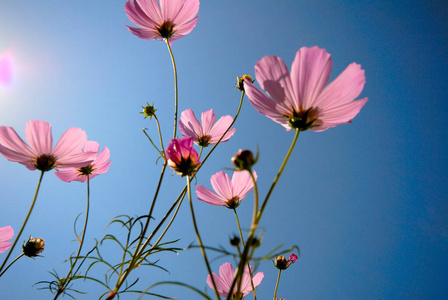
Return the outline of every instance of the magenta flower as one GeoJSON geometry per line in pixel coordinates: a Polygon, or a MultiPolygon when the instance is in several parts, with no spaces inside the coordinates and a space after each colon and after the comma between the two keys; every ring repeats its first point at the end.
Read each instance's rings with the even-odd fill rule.
{"type": "MultiPolygon", "coordinates": [[[[219,267],[219,276],[215,273],[212,274],[214,280],[216,284],[217,291],[221,297],[226,297],[229,295],[231,286],[234,278],[235,273],[234,269],[230,263],[225,263],[219,267]]],[[[243,297],[252,291],[251,284],[250,276],[248,267],[246,265],[243,275],[242,280],[241,291],[241,295],[236,295],[236,291],[232,294],[232,298],[235,298],[236,296],[243,297]]],[[[261,272],[259,272],[253,276],[253,283],[255,288],[260,285],[261,282],[265,275],[261,272]]],[[[213,290],[213,284],[210,275],[208,275],[207,279],[207,283],[213,290]]],[[[236,284],[233,290],[237,289],[236,284]]]]}
{"type": "Polygon", "coordinates": [[[201,163],[200,163],[198,154],[193,147],[193,137],[185,137],[178,139],[172,139],[169,144],[165,152],[168,163],[169,166],[182,176],[193,175],[197,170],[201,163]]]}
{"type": "Polygon", "coordinates": [[[99,148],[99,143],[92,141],[88,141],[84,147],[83,152],[94,152],[98,155],[90,164],[84,167],[78,168],[71,168],[56,172],[55,175],[63,181],[68,182],[74,181],[85,182],[88,174],[89,180],[95,177],[100,174],[103,174],[107,172],[111,163],[110,158],[110,153],[109,148],[105,147],[98,156],[99,148]]]}
{"type": "Polygon", "coordinates": [[[199,8],[199,0],[160,0],[160,6],[157,0],[134,0],[134,2],[130,1],[126,2],[125,7],[126,14],[131,21],[142,28],[138,28],[127,26],[130,32],[140,38],[148,40],[163,40],[168,39],[171,45],[173,41],[178,39],[190,33],[196,25],[198,19],[197,15],[199,8]]]}
{"type": "Polygon", "coordinates": [[[283,126],[288,130],[295,129],[303,131],[309,129],[316,131],[322,131],[341,124],[350,123],[367,101],[367,97],[357,101],[352,101],[358,97],[363,89],[365,81],[364,70],[356,63],[351,64],[332,82],[326,87],[332,67],[332,60],[330,54],[316,46],[311,48],[302,47],[297,53],[291,68],[291,74],[282,59],[275,56],[266,56],[256,63],[255,70],[256,78],[260,86],[269,96],[265,95],[248,80],[244,81],[246,93],[252,106],[260,112],[283,126]]]}
{"type": "Polygon", "coordinates": [[[292,253],[291,254],[288,260],[292,263],[295,263],[298,258],[298,256],[296,254],[292,253]]]}
{"type": "MultiPolygon", "coordinates": [[[[235,171],[233,174],[232,179],[226,174],[221,171],[211,176],[210,180],[213,188],[216,192],[216,193],[201,185],[198,185],[196,192],[199,200],[215,206],[225,206],[232,209],[236,208],[254,186],[252,179],[249,173],[245,171],[235,171]]],[[[255,171],[253,171],[253,175],[257,180],[257,175],[255,171]]]]}
{"type": "Polygon", "coordinates": [[[0,153],[4,155],[9,161],[18,162],[24,165],[30,170],[34,170],[49,171],[54,168],[59,169],[74,167],[83,167],[92,162],[96,155],[96,152],[82,152],[81,150],[87,140],[87,136],[85,132],[78,128],[69,128],[62,136],[53,149],[52,145],[53,143],[50,123],[42,121],[28,121],[25,128],[26,138],[30,146],[27,145],[17,134],[14,129],[10,127],[0,126],[0,153]]]}
{"type": "MultiPolygon", "coordinates": [[[[183,135],[187,137],[193,137],[197,145],[205,147],[212,144],[216,144],[233,121],[233,119],[230,115],[222,116],[215,124],[216,117],[212,109],[202,113],[201,118],[201,124],[197,119],[194,113],[191,109],[183,110],[179,124],[179,128],[183,135]]],[[[235,128],[228,131],[221,142],[227,142],[234,133],[236,129],[235,128]]]]}
{"type": "Polygon", "coordinates": [[[12,244],[13,243],[8,241],[11,240],[14,235],[14,231],[11,226],[0,227],[0,253],[2,253],[8,250],[12,244]]]}

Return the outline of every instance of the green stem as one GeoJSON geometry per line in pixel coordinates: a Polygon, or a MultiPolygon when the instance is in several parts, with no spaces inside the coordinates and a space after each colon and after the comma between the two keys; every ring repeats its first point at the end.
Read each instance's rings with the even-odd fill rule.
{"type": "Polygon", "coordinates": [[[167,46],[170,54],[173,66],[174,75],[175,87],[175,106],[174,125],[174,129],[173,138],[176,138],[177,128],[177,124],[178,104],[178,92],[177,75],[177,71],[175,62],[173,54],[169,43],[169,39],[167,37],[166,42],[167,46]]]}
{"type": "Polygon", "coordinates": [[[159,154],[161,157],[162,155],[161,151],[157,148],[157,147],[149,136],[146,131],[147,129],[148,128],[143,128],[143,132],[151,143],[156,150],[159,154]]]}
{"type": "Polygon", "coordinates": [[[188,195],[193,224],[198,242],[200,248],[210,277],[212,282],[214,291],[217,299],[219,300],[220,298],[214,278],[210,267],[202,241],[200,236],[195,217],[192,200],[191,193],[190,177],[191,176],[187,175],[187,183],[188,195]]]}
{"type": "Polygon", "coordinates": [[[257,225],[260,220],[268,201],[277,183],[280,178],[292,152],[294,148],[300,133],[300,130],[297,129],[294,138],[288,151],[280,168],[268,192],[259,212],[257,216],[257,225]]]}
{"type": "MultiPolygon", "coordinates": [[[[260,210],[251,226],[250,232],[239,264],[234,281],[232,282],[231,289],[232,291],[236,283],[242,277],[243,273],[242,269],[245,265],[249,253],[249,249],[251,246],[255,231],[260,221],[262,215],[269,199],[283,171],[296,144],[300,131],[301,130],[296,130],[296,132],[290,147],[278,172],[275,178],[262,205],[260,210]]],[[[256,192],[255,188],[256,184],[254,182],[254,193],[256,192]]],[[[230,300],[230,294],[227,298],[227,300],[230,300]]],[[[240,283],[238,287],[238,291],[239,293],[240,283]]]]}
{"type": "MultiPolygon", "coordinates": [[[[242,246],[245,247],[244,240],[241,229],[239,220],[238,215],[235,208],[233,209],[234,211],[238,227],[241,240],[242,246]]],[[[249,261],[247,264],[250,276],[251,282],[251,286],[254,297],[255,300],[258,298],[256,298],[255,287],[253,283],[253,274],[251,268],[250,270],[250,266],[249,261]]],[[[238,251],[240,255],[241,255],[239,247],[238,246],[238,251]]]]}
{"type": "Polygon", "coordinates": [[[86,214],[84,226],[82,233],[80,244],[74,261],[71,265],[71,266],[68,272],[62,285],[58,289],[58,290],[54,299],[55,300],[62,294],[71,281],[72,279],[72,272],[77,262],[82,249],[85,238],[86,231],[87,227],[89,214],[90,200],[90,186],[89,175],[87,175],[87,195],[86,214]]]}
{"type": "MultiPolygon", "coordinates": [[[[22,226],[16,238],[9,251],[0,268],[0,272],[3,269],[7,262],[22,233],[28,221],[33,209],[36,202],[41,183],[43,178],[44,172],[45,171],[41,171],[40,177],[38,183],[33,200],[30,208],[22,226]]],[[[2,274],[5,272],[1,273],[2,274]]]]}
{"type": "Polygon", "coordinates": [[[25,255],[23,254],[25,253],[22,253],[12,261],[0,274],[0,278],[9,268],[10,266],[11,268],[12,264],[13,264],[20,258],[25,255]]]}
{"type": "Polygon", "coordinates": [[[279,283],[281,272],[281,271],[279,268],[278,276],[275,288],[274,297],[273,295],[273,300],[277,300],[276,296],[279,283]]]}

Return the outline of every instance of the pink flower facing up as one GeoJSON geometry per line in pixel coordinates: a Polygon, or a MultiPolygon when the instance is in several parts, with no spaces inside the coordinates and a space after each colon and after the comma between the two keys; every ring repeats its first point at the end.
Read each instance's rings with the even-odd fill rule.
{"type": "MultiPolygon", "coordinates": [[[[215,124],[216,118],[213,109],[203,112],[201,116],[201,124],[197,119],[194,113],[191,109],[183,110],[179,124],[179,128],[183,135],[187,137],[193,137],[196,144],[200,146],[205,147],[212,144],[216,144],[224,133],[232,123],[233,119],[230,115],[222,116],[215,124]]],[[[222,142],[227,142],[234,133],[236,129],[235,128],[228,131],[221,141],[222,142]]]]}
{"type": "MultiPolygon", "coordinates": [[[[250,174],[246,171],[237,171],[233,173],[232,180],[228,175],[221,171],[211,176],[210,180],[213,188],[216,192],[216,193],[201,185],[197,186],[196,192],[199,200],[215,206],[225,206],[231,209],[238,207],[241,201],[245,198],[247,194],[254,186],[250,174]]],[[[257,179],[257,175],[255,171],[252,172],[256,180],[257,179]]]]}
{"type": "Polygon", "coordinates": [[[85,132],[78,128],[69,128],[62,136],[53,149],[52,145],[53,143],[50,123],[42,121],[28,121],[25,130],[26,136],[29,146],[18,136],[14,129],[10,127],[0,126],[0,153],[4,155],[6,159],[23,164],[30,170],[34,170],[49,171],[54,168],[59,169],[74,167],[80,168],[90,164],[96,156],[96,152],[82,152],[81,150],[87,140],[87,136],[85,132]]]}
{"type": "Polygon", "coordinates": [[[126,2],[125,7],[126,14],[131,21],[142,28],[138,28],[127,26],[131,33],[142,39],[151,40],[163,40],[168,39],[171,45],[173,41],[178,39],[190,33],[196,25],[198,19],[197,14],[199,10],[199,0],[160,0],[160,6],[158,0],[135,0],[126,2]]]}
{"type": "Polygon", "coordinates": [[[178,139],[172,139],[169,144],[165,152],[166,156],[168,160],[168,165],[177,172],[180,176],[187,176],[195,174],[197,170],[201,163],[200,163],[198,154],[193,147],[193,137],[185,137],[178,139]]]}
{"type": "Polygon", "coordinates": [[[364,71],[361,66],[355,63],[350,64],[336,79],[327,86],[332,66],[331,55],[316,46],[311,48],[303,47],[297,52],[291,68],[291,74],[282,59],[275,56],[266,56],[256,63],[255,70],[256,78],[260,86],[269,96],[267,96],[257,88],[248,80],[244,81],[246,93],[252,106],[260,112],[283,126],[288,130],[297,129],[302,131],[310,129],[314,131],[322,131],[341,124],[350,123],[367,101],[367,97],[357,101],[352,101],[358,97],[363,89],[365,81],[364,71]]]}
{"type": "Polygon", "coordinates": [[[92,141],[88,141],[85,146],[83,152],[89,152],[87,151],[96,152],[97,156],[90,164],[84,167],[78,168],[72,168],[61,171],[58,171],[54,174],[63,181],[68,182],[74,181],[85,182],[89,175],[89,180],[95,177],[100,174],[103,174],[107,172],[111,163],[110,158],[110,151],[106,146],[98,155],[99,149],[99,143],[92,141]]]}
{"type": "MultiPolygon", "coordinates": [[[[215,273],[212,274],[214,281],[215,281],[217,290],[220,296],[225,297],[229,295],[231,286],[234,278],[235,272],[233,266],[229,263],[225,263],[219,267],[219,276],[215,273]]],[[[249,271],[247,265],[243,274],[240,295],[236,295],[236,284],[233,290],[232,298],[238,297],[242,298],[243,297],[252,291],[249,271]]],[[[253,276],[253,283],[255,288],[260,285],[261,282],[265,275],[261,272],[259,272],[253,276]]],[[[213,289],[212,281],[210,275],[208,275],[207,280],[207,284],[213,289]]]]}
{"type": "Polygon", "coordinates": [[[14,235],[14,231],[11,226],[7,226],[0,228],[0,253],[2,253],[8,250],[12,244],[13,243],[8,240],[11,240],[14,235]]]}

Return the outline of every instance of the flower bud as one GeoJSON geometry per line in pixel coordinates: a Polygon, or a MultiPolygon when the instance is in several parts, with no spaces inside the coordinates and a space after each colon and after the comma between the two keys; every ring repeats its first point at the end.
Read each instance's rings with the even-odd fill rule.
{"type": "Polygon", "coordinates": [[[155,111],[156,113],[157,109],[155,109],[154,105],[149,105],[147,102],[147,106],[143,107],[142,105],[143,111],[139,113],[146,115],[144,117],[144,119],[145,119],[149,117],[151,119],[154,115],[155,117],[155,111]]]}
{"type": "Polygon", "coordinates": [[[34,257],[43,252],[45,244],[44,240],[40,238],[36,238],[30,237],[28,241],[23,244],[22,249],[25,256],[30,257],[34,257]]]}
{"type": "Polygon", "coordinates": [[[237,77],[237,82],[234,87],[242,92],[244,91],[244,80],[246,79],[253,83],[254,81],[250,75],[244,74],[246,75],[240,76],[242,77],[237,77]]]}
{"type": "Polygon", "coordinates": [[[239,171],[246,170],[251,171],[252,166],[256,163],[258,159],[258,154],[256,159],[253,154],[250,150],[244,150],[240,149],[231,159],[231,160],[233,164],[239,171]]]}
{"type": "Polygon", "coordinates": [[[293,253],[292,252],[290,256],[287,260],[284,256],[281,255],[276,257],[274,263],[275,267],[280,270],[285,270],[293,263],[295,263],[298,257],[293,253]]]}
{"type": "Polygon", "coordinates": [[[240,238],[236,236],[234,236],[230,239],[230,243],[231,245],[236,247],[237,246],[240,244],[240,238]]]}
{"type": "Polygon", "coordinates": [[[199,157],[196,151],[193,147],[193,137],[185,137],[178,139],[172,139],[169,144],[165,152],[166,157],[168,160],[168,165],[180,175],[183,176],[189,176],[195,174],[201,163],[199,160],[199,157]]]}

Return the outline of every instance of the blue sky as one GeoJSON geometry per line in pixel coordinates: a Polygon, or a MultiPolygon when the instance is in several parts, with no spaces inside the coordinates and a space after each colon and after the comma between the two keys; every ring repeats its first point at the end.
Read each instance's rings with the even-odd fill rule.
{"type": "MultiPolygon", "coordinates": [[[[332,81],[351,61],[361,64],[366,73],[367,82],[360,97],[368,97],[369,101],[350,125],[339,126],[321,133],[309,132],[302,133],[289,163],[273,195],[260,224],[264,229],[263,245],[257,253],[262,254],[285,241],[285,246],[298,245],[302,251],[298,262],[283,273],[277,296],[289,299],[445,299],[447,295],[448,246],[447,157],[447,97],[445,91],[448,75],[448,7],[444,1],[322,1],[252,0],[248,1],[202,1],[196,28],[186,37],[174,42],[173,49],[179,72],[179,111],[190,108],[197,113],[213,108],[217,116],[235,113],[241,94],[232,87],[237,77],[245,73],[254,75],[254,64],[264,56],[274,54],[284,59],[289,68],[298,49],[316,45],[327,50],[333,57],[332,81]]],[[[154,137],[156,125],[139,114],[142,104],[154,102],[163,128],[165,144],[172,134],[173,80],[171,62],[165,44],[157,41],[146,42],[130,34],[124,25],[132,25],[124,11],[124,1],[92,1],[85,3],[18,1],[7,0],[0,3],[0,55],[12,56],[13,78],[9,87],[0,86],[0,125],[11,126],[23,137],[27,120],[44,120],[52,124],[55,141],[68,127],[81,127],[90,138],[111,149],[112,164],[109,172],[91,181],[91,217],[87,234],[87,248],[109,231],[104,228],[115,215],[146,215],[160,168],[155,162],[158,157],[141,130],[145,126],[154,137]]],[[[63,183],[51,173],[45,175],[37,204],[22,239],[32,235],[44,238],[47,245],[42,258],[21,260],[0,279],[0,291],[4,299],[49,298],[49,293],[31,286],[39,280],[52,280],[47,271],[67,272],[67,265],[61,262],[76,250],[72,222],[85,208],[85,184],[63,183]]],[[[265,195],[294,135],[256,111],[246,99],[236,125],[237,131],[228,143],[222,144],[198,176],[197,183],[210,188],[209,176],[231,165],[230,158],[239,148],[260,149],[260,160],[255,169],[259,173],[260,194],[265,195]]],[[[32,199],[39,174],[0,157],[0,226],[20,227],[32,199]]],[[[206,270],[198,250],[189,250],[160,257],[159,263],[169,270],[170,274],[154,269],[140,270],[140,284],[143,288],[159,280],[178,280],[205,289],[206,270]]],[[[205,244],[228,247],[228,237],[237,232],[232,211],[196,201],[194,205],[205,244]]],[[[195,240],[189,209],[185,202],[167,238],[180,239],[178,247],[185,247],[195,240]]],[[[184,180],[168,171],[155,217],[159,220],[183,186],[184,180]]],[[[259,289],[260,299],[272,298],[277,272],[269,260],[258,267],[266,275],[259,289]]],[[[244,228],[249,228],[252,205],[251,195],[237,208],[244,228]]],[[[96,299],[104,290],[98,285],[79,282],[76,287],[89,293],[76,299],[96,299]]],[[[182,299],[196,299],[187,290],[159,287],[156,292],[182,299]]],[[[120,254],[112,246],[104,250],[114,260],[120,254]]],[[[221,259],[211,263],[215,273],[225,260],[221,259]]],[[[121,299],[136,299],[136,295],[124,295],[121,299]]]]}

